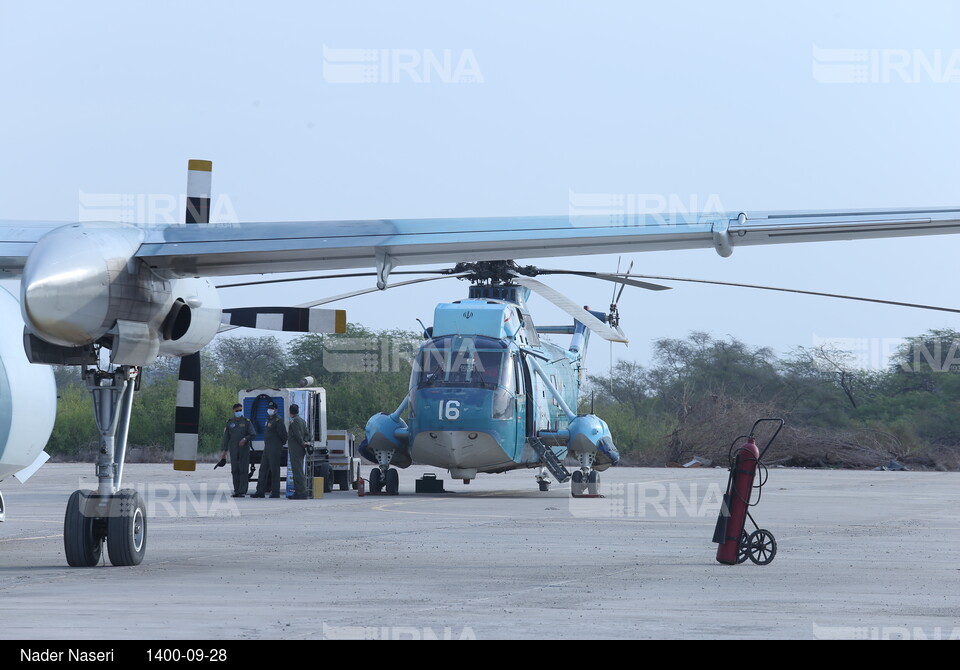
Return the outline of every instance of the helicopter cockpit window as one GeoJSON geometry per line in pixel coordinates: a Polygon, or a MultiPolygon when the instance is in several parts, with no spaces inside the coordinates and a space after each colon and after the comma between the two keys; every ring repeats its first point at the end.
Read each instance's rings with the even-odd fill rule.
{"type": "Polygon", "coordinates": [[[501,340],[477,336],[445,336],[433,340],[423,345],[418,354],[413,375],[418,387],[431,386],[463,386],[483,388],[495,388],[500,384],[501,372],[506,355],[506,345],[501,340]]]}

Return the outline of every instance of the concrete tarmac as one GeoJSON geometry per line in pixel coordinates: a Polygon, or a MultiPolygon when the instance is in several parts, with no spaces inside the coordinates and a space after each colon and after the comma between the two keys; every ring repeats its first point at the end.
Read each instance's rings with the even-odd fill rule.
{"type": "Polygon", "coordinates": [[[72,490],[94,487],[93,464],[47,464],[27,483],[3,481],[7,520],[0,528],[0,638],[9,639],[85,640],[371,639],[923,638],[960,638],[960,473],[771,470],[753,517],[775,535],[779,550],[770,565],[721,565],[711,538],[728,474],[725,469],[613,468],[602,474],[603,499],[572,499],[568,485],[538,492],[531,471],[481,476],[468,486],[445,478],[446,495],[415,495],[414,479],[430,469],[415,466],[401,472],[400,496],[358,496],[355,491],[335,491],[318,500],[232,499],[229,468],[215,470],[205,462],[196,473],[174,473],[169,465],[127,464],[124,485],[141,490],[148,503],[148,551],[141,566],[71,569],[65,563],[62,535],[65,504],[72,490]]]}

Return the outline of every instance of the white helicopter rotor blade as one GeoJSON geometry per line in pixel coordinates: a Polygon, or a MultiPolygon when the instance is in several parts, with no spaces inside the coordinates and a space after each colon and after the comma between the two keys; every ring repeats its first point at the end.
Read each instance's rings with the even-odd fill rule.
{"type": "MultiPolygon", "coordinates": [[[[300,304],[295,306],[302,308],[312,307],[353,297],[369,293],[381,291],[381,289],[372,286],[371,288],[363,289],[300,304]]],[[[412,284],[454,277],[466,276],[471,273],[465,272],[466,273],[453,274],[409,280],[387,285],[386,290],[412,284]]]]}
{"type": "Polygon", "coordinates": [[[521,276],[515,276],[512,281],[531,289],[565,311],[575,319],[600,336],[609,341],[627,343],[628,339],[623,334],[616,331],[592,315],[584,308],[554,289],[534,279],[521,276]]]}

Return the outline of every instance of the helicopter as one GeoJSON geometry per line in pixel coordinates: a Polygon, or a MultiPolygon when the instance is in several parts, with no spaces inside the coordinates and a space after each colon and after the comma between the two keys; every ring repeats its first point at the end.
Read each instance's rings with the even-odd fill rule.
{"type": "Polygon", "coordinates": [[[532,277],[541,274],[583,274],[621,284],[620,293],[627,284],[655,291],[670,288],[609,274],[520,267],[511,260],[459,264],[451,270],[439,271],[471,282],[467,298],[436,305],[433,325],[424,329],[424,339],[414,358],[408,394],[394,412],[377,414],[368,421],[359,453],[375,464],[368,481],[371,492],[397,495],[399,488],[399,471],[415,462],[448,470],[452,478],[468,483],[480,473],[500,473],[523,468],[538,469],[535,478],[540,491],[548,491],[553,480],[563,484],[569,480],[573,496],[599,496],[601,473],[621,460],[607,423],[594,413],[576,413],[584,374],[584,360],[592,332],[612,342],[628,342],[619,325],[617,288],[607,313],[587,309],[532,277]],[[544,297],[574,317],[571,326],[536,326],[527,305],[532,292],[544,297]],[[540,338],[542,334],[571,335],[566,348],[540,338]],[[571,473],[562,462],[568,456],[580,466],[571,473]]]}
{"type": "MultiPolygon", "coordinates": [[[[440,274],[354,291],[298,305],[306,308],[417,283],[453,277],[471,282],[467,298],[436,305],[433,326],[423,328],[423,339],[414,358],[407,395],[392,413],[381,412],[369,419],[358,452],[374,465],[368,480],[371,493],[399,494],[399,470],[416,463],[449,470],[451,477],[468,483],[481,473],[500,473],[523,468],[538,469],[535,479],[541,491],[549,491],[553,479],[559,483],[569,482],[572,497],[599,497],[601,472],[619,463],[620,457],[607,423],[593,413],[575,413],[584,379],[584,362],[591,332],[613,343],[626,343],[617,306],[626,285],[660,292],[672,288],[640,279],[692,283],[790,293],[956,313],[955,308],[790,288],[681,277],[632,274],[633,262],[625,272],[603,272],[543,269],[507,261],[462,262],[447,269],[398,271],[392,274],[440,274]],[[617,283],[607,313],[583,307],[533,277],[562,274],[594,278],[617,283]],[[574,318],[571,326],[535,326],[527,305],[532,293],[538,293],[574,318]],[[540,335],[571,335],[566,348],[542,339],[540,335]],[[562,463],[568,456],[580,466],[571,473],[562,463]]],[[[223,287],[375,275],[374,272],[262,280],[223,287]]]]}

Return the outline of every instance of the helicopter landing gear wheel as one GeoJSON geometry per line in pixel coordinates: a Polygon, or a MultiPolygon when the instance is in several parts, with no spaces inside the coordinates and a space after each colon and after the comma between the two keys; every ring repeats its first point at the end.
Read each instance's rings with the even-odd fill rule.
{"type": "Polygon", "coordinates": [[[587,493],[590,495],[599,495],[599,489],[600,481],[599,472],[592,470],[587,477],[587,493]]]}
{"type": "Polygon", "coordinates": [[[371,493],[379,493],[382,491],[384,484],[382,472],[379,467],[374,467],[371,471],[369,478],[370,490],[371,493]]]}
{"type": "Polygon", "coordinates": [[[66,558],[69,566],[74,567],[95,567],[101,558],[103,544],[102,521],[86,514],[87,503],[89,495],[87,491],[77,490],[69,498],[64,520],[64,546],[66,558]]]}
{"type": "Polygon", "coordinates": [[[750,560],[758,565],[766,565],[773,561],[776,554],[777,548],[776,540],[770,531],[763,529],[758,529],[749,536],[748,545],[748,551],[750,560]]]}
{"type": "Polygon", "coordinates": [[[586,486],[584,482],[584,473],[579,470],[572,472],[571,479],[571,494],[574,496],[578,496],[584,493],[586,486]]]}
{"type": "Polygon", "coordinates": [[[399,472],[395,469],[388,469],[385,474],[385,489],[387,494],[392,496],[394,495],[398,495],[399,491],[399,472]]]}
{"type": "Polygon", "coordinates": [[[538,481],[539,491],[544,492],[549,492],[550,480],[543,479],[538,481]]]}
{"type": "Polygon", "coordinates": [[[741,564],[748,559],[750,552],[750,535],[744,530],[741,535],[741,539],[738,551],[737,560],[737,564],[741,564]]]}

